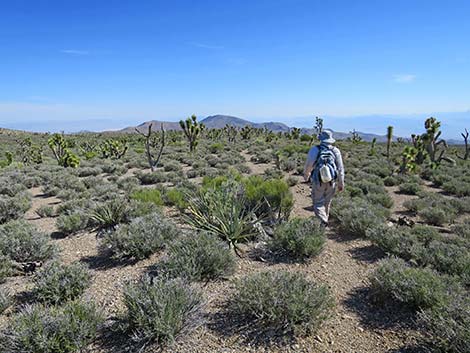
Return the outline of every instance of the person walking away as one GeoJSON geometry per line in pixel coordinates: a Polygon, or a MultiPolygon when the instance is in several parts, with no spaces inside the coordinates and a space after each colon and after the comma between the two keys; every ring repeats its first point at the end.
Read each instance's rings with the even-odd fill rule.
{"type": "Polygon", "coordinates": [[[335,142],[331,131],[325,130],[319,134],[320,143],[318,146],[314,146],[309,150],[306,163],[304,169],[304,178],[306,182],[310,181],[312,189],[311,193],[315,215],[319,218],[324,227],[328,226],[329,213],[332,200],[337,188],[340,193],[344,188],[344,168],[341,153],[339,149],[333,145],[335,142]]]}

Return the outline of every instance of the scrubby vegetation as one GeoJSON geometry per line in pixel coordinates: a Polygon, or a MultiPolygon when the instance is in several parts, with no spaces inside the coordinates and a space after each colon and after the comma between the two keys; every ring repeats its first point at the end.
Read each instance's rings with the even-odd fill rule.
{"type": "Polygon", "coordinates": [[[303,167],[308,150],[318,143],[317,135],[324,127],[319,117],[313,130],[293,129],[281,133],[255,127],[207,129],[196,117],[181,121],[182,132],[142,126],[137,133],[32,134],[1,129],[0,160],[0,294],[1,351],[9,352],[69,352],[115,349],[106,347],[116,338],[124,340],[122,349],[184,351],[189,346],[196,352],[209,340],[208,349],[217,350],[230,345],[241,352],[254,332],[276,346],[259,348],[268,351],[345,350],[344,342],[351,339],[364,345],[349,348],[360,351],[372,351],[412,341],[438,352],[464,352],[469,350],[470,222],[470,181],[466,146],[448,146],[440,139],[440,123],[431,117],[410,141],[393,137],[393,127],[388,127],[386,141],[365,142],[354,129],[350,139],[336,142],[344,157],[346,172],[345,191],[336,194],[330,208],[330,223],[325,230],[313,216],[308,184],[303,183],[303,167]],[[381,336],[369,335],[375,315],[400,321],[392,340],[389,330],[376,329],[381,336]],[[334,314],[332,297],[340,297],[338,314],[354,310],[357,315],[334,321],[334,326],[322,330],[322,323],[334,314]],[[102,339],[91,344],[103,318],[110,324],[102,328],[102,339]],[[103,309],[103,317],[94,306],[83,303],[93,297],[103,309]],[[410,322],[419,323],[420,334],[406,328],[410,322]],[[296,340],[300,347],[279,346],[296,340]],[[178,336],[188,333],[179,348],[178,336]],[[115,319],[122,334],[113,331],[115,319]],[[196,334],[190,331],[202,324],[196,334]]]}

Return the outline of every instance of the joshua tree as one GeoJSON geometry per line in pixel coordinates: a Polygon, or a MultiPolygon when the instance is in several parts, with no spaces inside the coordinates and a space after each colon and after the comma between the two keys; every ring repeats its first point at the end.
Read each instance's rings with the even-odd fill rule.
{"type": "Polygon", "coordinates": [[[377,140],[378,139],[374,137],[371,143],[371,147],[369,153],[369,155],[373,156],[376,155],[376,151],[375,149],[377,140]]]}
{"type": "Polygon", "coordinates": [[[197,145],[199,137],[201,133],[205,128],[204,124],[197,121],[197,117],[193,114],[191,117],[186,119],[185,121],[181,120],[180,125],[184,132],[189,142],[189,146],[190,152],[193,152],[197,145]]]}
{"type": "Polygon", "coordinates": [[[416,160],[417,158],[418,151],[415,147],[409,146],[405,146],[405,147],[402,153],[402,162],[400,166],[400,173],[414,172],[416,170],[417,166],[416,160]]]}
{"type": "Polygon", "coordinates": [[[35,164],[39,164],[43,162],[42,154],[43,152],[42,147],[33,144],[31,137],[28,137],[20,141],[17,141],[20,147],[20,152],[21,160],[24,164],[28,165],[33,163],[35,164]]]}
{"type": "Polygon", "coordinates": [[[228,123],[223,129],[227,136],[228,140],[229,144],[230,143],[234,142],[238,133],[238,132],[237,128],[232,125],[228,125],[228,123]]]}
{"type": "Polygon", "coordinates": [[[250,126],[247,125],[247,126],[242,127],[240,131],[241,136],[243,140],[249,140],[252,134],[254,129],[250,126]]]}
{"type": "Polygon", "coordinates": [[[76,168],[80,162],[79,158],[68,149],[67,141],[64,139],[63,134],[54,133],[48,140],[48,144],[53,153],[54,156],[60,166],[76,168]]]}
{"type": "Polygon", "coordinates": [[[390,152],[393,136],[393,126],[388,126],[387,129],[387,159],[390,159],[390,152]]]}
{"type": "Polygon", "coordinates": [[[160,160],[165,146],[165,131],[161,123],[161,132],[160,136],[156,136],[152,131],[152,124],[150,124],[147,133],[145,134],[140,131],[136,129],[137,132],[145,138],[145,143],[146,153],[149,165],[152,171],[152,172],[156,170],[158,166],[160,160]],[[151,150],[158,148],[158,154],[156,160],[151,150]]]}
{"type": "Polygon", "coordinates": [[[354,143],[356,144],[362,141],[362,139],[357,131],[354,128],[354,130],[350,132],[351,136],[350,140],[354,143]]]}
{"type": "Polygon", "coordinates": [[[465,153],[463,157],[458,157],[464,160],[468,160],[470,156],[470,148],[468,140],[469,138],[469,133],[467,129],[465,129],[465,133],[461,133],[462,136],[464,140],[465,146],[465,153]]]}
{"type": "Polygon", "coordinates": [[[100,146],[101,153],[103,158],[110,158],[119,159],[123,157],[126,153],[128,149],[127,142],[125,141],[116,140],[112,139],[106,139],[100,146]]]}
{"type": "Polygon", "coordinates": [[[297,140],[300,138],[300,134],[301,130],[299,128],[293,127],[295,128],[292,128],[290,132],[292,139],[297,140]]]}
{"type": "Polygon", "coordinates": [[[441,134],[440,127],[441,123],[433,117],[429,117],[425,122],[426,133],[422,135],[422,138],[427,152],[430,158],[430,160],[433,166],[438,166],[443,160],[447,161],[451,163],[455,163],[454,159],[444,156],[446,150],[448,146],[445,140],[439,138],[441,134]],[[442,148],[439,152],[439,146],[442,146],[442,148]]]}
{"type": "Polygon", "coordinates": [[[316,119],[315,127],[314,128],[317,135],[317,136],[320,135],[323,130],[323,119],[318,117],[314,118],[316,119]]]}

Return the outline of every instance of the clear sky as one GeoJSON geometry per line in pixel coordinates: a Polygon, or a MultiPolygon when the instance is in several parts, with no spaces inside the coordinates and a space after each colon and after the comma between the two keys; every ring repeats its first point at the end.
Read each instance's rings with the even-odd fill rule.
{"type": "Polygon", "coordinates": [[[340,116],[442,112],[461,112],[470,110],[470,1],[434,0],[353,0],[343,1],[289,0],[139,1],[111,0],[2,0],[0,14],[0,125],[9,126],[36,127],[43,122],[79,126],[84,129],[104,125],[114,128],[151,119],[174,120],[195,113],[201,116],[222,113],[257,120],[282,120],[288,123],[298,117],[319,115],[340,116]]]}

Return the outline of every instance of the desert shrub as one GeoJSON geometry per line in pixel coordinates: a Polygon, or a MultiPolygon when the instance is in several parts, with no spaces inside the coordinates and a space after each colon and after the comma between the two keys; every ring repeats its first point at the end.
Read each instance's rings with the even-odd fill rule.
{"type": "Polygon", "coordinates": [[[422,218],[424,222],[428,224],[437,226],[441,226],[447,223],[452,223],[455,219],[457,215],[452,209],[448,208],[443,208],[435,207],[429,206],[431,207],[426,207],[419,211],[418,210],[418,215],[422,218]]]}
{"type": "Polygon", "coordinates": [[[12,221],[0,226],[0,253],[8,257],[17,262],[25,262],[44,261],[50,259],[56,253],[56,248],[50,243],[47,235],[38,231],[30,224],[23,220],[19,220],[15,221],[12,221]]]}
{"type": "Polygon", "coordinates": [[[467,218],[463,223],[454,225],[452,228],[451,228],[454,233],[463,238],[470,240],[470,218],[467,218]]]}
{"type": "Polygon", "coordinates": [[[286,180],[286,182],[290,188],[291,187],[297,185],[299,183],[299,179],[293,176],[289,176],[286,180]]]}
{"type": "Polygon", "coordinates": [[[206,232],[201,232],[197,233],[192,233],[182,237],[168,247],[168,258],[162,266],[164,271],[172,277],[183,277],[189,280],[200,281],[217,279],[232,274],[235,269],[236,263],[234,255],[230,249],[213,234],[206,232]]]}
{"type": "Polygon", "coordinates": [[[144,345],[150,342],[155,342],[160,346],[168,345],[174,342],[178,336],[192,330],[201,323],[202,295],[181,279],[168,279],[160,277],[152,278],[145,277],[136,284],[128,284],[124,291],[124,302],[126,310],[121,319],[121,326],[124,331],[129,333],[133,341],[140,345],[144,345]]]}
{"type": "Polygon", "coordinates": [[[7,256],[3,255],[0,250],[0,283],[3,283],[7,277],[11,276],[13,273],[13,265],[11,259],[7,256]]]}
{"type": "Polygon", "coordinates": [[[131,223],[123,225],[113,232],[107,233],[104,238],[104,245],[111,250],[114,258],[119,259],[133,258],[139,260],[146,258],[161,249],[171,240],[177,237],[178,231],[175,225],[161,215],[156,213],[152,213],[145,216],[133,219],[131,223]]]}
{"type": "Polygon", "coordinates": [[[79,263],[68,265],[64,265],[56,261],[47,264],[34,277],[35,287],[33,291],[35,296],[39,301],[54,304],[58,304],[70,300],[74,300],[81,296],[91,283],[91,276],[86,267],[79,263]]]}
{"type": "Polygon", "coordinates": [[[95,339],[99,327],[103,321],[102,316],[93,303],[69,302],[61,307],[54,306],[50,307],[39,304],[24,307],[21,311],[12,318],[9,325],[4,328],[0,333],[0,347],[3,353],[22,353],[26,352],[37,353],[70,353],[79,351],[83,349],[95,339]]]}
{"type": "Polygon", "coordinates": [[[140,189],[135,191],[131,194],[131,198],[135,200],[138,200],[144,202],[151,202],[158,206],[162,206],[163,202],[161,192],[160,190],[156,189],[144,188],[146,189],[140,189]]]}
{"type": "Polygon", "coordinates": [[[140,186],[140,182],[139,179],[133,176],[128,176],[130,177],[126,177],[119,179],[118,178],[117,185],[118,187],[123,190],[129,193],[133,192],[132,191],[140,186]]]}
{"type": "Polygon", "coordinates": [[[219,142],[218,143],[214,143],[209,146],[209,151],[214,154],[219,153],[217,152],[223,151],[224,147],[224,144],[219,142]]]}
{"type": "Polygon", "coordinates": [[[59,232],[69,235],[74,234],[80,231],[84,230],[88,228],[90,224],[90,217],[88,213],[81,209],[78,209],[72,213],[59,215],[56,221],[56,226],[59,232]]]}
{"type": "MultiPolygon", "coordinates": [[[[383,301],[389,299],[395,300],[409,306],[414,309],[422,309],[435,307],[447,303],[449,297],[448,292],[450,284],[450,280],[439,275],[435,272],[427,268],[414,268],[407,265],[404,260],[396,258],[382,259],[377,268],[370,276],[371,287],[374,298],[379,301],[383,301]]],[[[453,288],[458,284],[452,283],[453,288]]]]}
{"type": "Polygon", "coordinates": [[[40,217],[42,218],[51,217],[55,216],[54,207],[50,205],[42,205],[36,210],[36,214],[40,217]]]}
{"type": "Polygon", "coordinates": [[[79,169],[78,170],[78,176],[81,177],[96,176],[100,174],[101,174],[102,170],[101,168],[95,167],[83,167],[79,169]]]}
{"type": "Polygon", "coordinates": [[[0,314],[1,314],[13,304],[13,298],[9,292],[7,290],[3,289],[0,288],[0,314]]]}
{"type": "Polygon", "coordinates": [[[0,195],[0,224],[6,223],[6,222],[17,219],[23,216],[28,209],[30,208],[31,204],[30,195],[26,192],[20,193],[12,197],[5,195],[0,195]]]}
{"type": "Polygon", "coordinates": [[[334,202],[332,210],[332,214],[339,222],[340,231],[344,232],[344,233],[359,237],[365,237],[368,229],[373,228],[378,224],[383,223],[388,213],[382,206],[375,206],[365,200],[358,198],[349,199],[343,198],[337,198],[334,202]]]}
{"type": "Polygon", "coordinates": [[[428,309],[419,313],[419,321],[423,326],[431,340],[431,344],[435,351],[440,352],[457,353],[470,352],[470,295],[451,295],[451,300],[445,305],[428,309]]]}
{"type": "Polygon", "coordinates": [[[420,255],[419,260],[422,265],[429,265],[436,269],[437,271],[460,277],[462,282],[467,285],[470,285],[470,247],[468,242],[460,243],[455,243],[440,241],[432,241],[420,255]]]}
{"type": "Polygon", "coordinates": [[[178,208],[180,210],[184,210],[188,205],[184,192],[178,189],[174,188],[173,189],[167,190],[164,194],[164,201],[166,205],[174,206],[178,208]]]}
{"type": "Polygon", "coordinates": [[[395,186],[399,184],[400,182],[399,178],[398,178],[394,176],[386,176],[383,181],[385,186],[395,186]]]}
{"type": "Polygon", "coordinates": [[[281,271],[270,272],[260,272],[246,277],[236,282],[236,290],[229,303],[229,310],[237,316],[253,325],[268,329],[273,329],[282,333],[292,333],[296,335],[302,335],[314,333],[329,315],[333,305],[333,300],[327,288],[308,281],[302,273],[281,271]]]}
{"type": "Polygon", "coordinates": [[[407,182],[399,185],[399,192],[405,194],[410,195],[414,195],[418,194],[421,190],[421,188],[419,184],[411,182],[407,182]]]}
{"type": "Polygon", "coordinates": [[[246,198],[249,203],[251,209],[256,209],[256,213],[260,216],[265,215],[272,220],[276,220],[280,216],[281,220],[287,220],[291,212],[294,203],[292,194],[289,189],[289,187],[285,181],[280,179],[273,179],[265,180],[261,177],[257,176],[251,176],[241,180],[244,187],[246,198]]]}
{"type": "Polygon", "coordinates": [[[445,191],[451,194],[461,197],[466,196],[470,196],[470,183],[466,182],[464,182],[459,178],[455,178],[443,183],[441,187],[445,191]]]}
{"type": "Polygon", "coordinates": [[[166,162],[163,167],[164,171],[168,172],[173,171],[181,171],[182,168],[180,164],[176,162],[166,162]]]}
{"type": "Polygon", "coordinates": [[[269,248],[273,251],[278,252],[284,252],[297,259],[303,259],[312,257],[318,255],[324,247],[326,239],[324,232],[324,230],[316,219],[312,218],[302,219],[296,218],[280,225],[275,229],[274,236],[268,244],[269,248]]]}
{"type": "Polygon", "coordinates": [[[162,172],[160,172],[156,171],[158,172],[146,173],[139,173],[136,175],[137,177],[143,185],[148,185],[160,183],[168,181],[167,180],[167,176],[162,172]]]}

